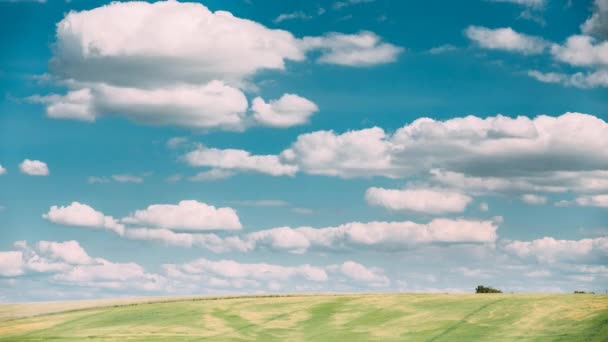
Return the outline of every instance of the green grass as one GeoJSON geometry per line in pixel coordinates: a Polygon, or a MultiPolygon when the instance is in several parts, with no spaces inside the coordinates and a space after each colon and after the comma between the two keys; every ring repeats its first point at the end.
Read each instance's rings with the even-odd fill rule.
{"type": "Polygon", "coordinates": [[[48,304],[0,304],[0,341],[88,340],[171,341],[370,341],[469,341],[474,340],[497,341],[521,340],[540,341],[608,341],[608,295],[522,295],[500,294],[464,295],[430,294],[370,294],[366,295],[334,295],[222,298],[214,300],[207,298],[160,298],[158,303],[152,299],[138,300],[101,301],[94,308],[95,302],[72,302],[48,304]],[[63,312],[51,311],[72,310],[63,312]]]}

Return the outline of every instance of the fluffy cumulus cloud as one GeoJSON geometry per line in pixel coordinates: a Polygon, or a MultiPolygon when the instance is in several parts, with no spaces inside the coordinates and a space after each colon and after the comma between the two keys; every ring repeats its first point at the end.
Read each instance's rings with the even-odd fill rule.
{"type": "Polygon", "coordinates": [[[38,160],[25,159],[19,164],[19,168],[21,172],[27,175],[34,176],[47,176],[50,174],[49,169],[46,163],[38,160]]]}
{"type": "Polygon", "coordinates": [[[555,44],[551,47],[551,53],[556,60],[576,66],[608,66],[608,41],[603,41],[599,42],[591,36],[581,35],[575,35],[569,37],[563,45],[555,44]]]}
{"type": "Polygon", "coordinates": [[[56,39],[50,64],[52,77],[69,88],[66,94],[32,95],[29,100],[46,105],[47,117],[59,119],[72,119],[92,122],[106,114],[119,114],[137,122],[153,125],[169,125],[204,130],[211,129],[242,130],[254,123],[279,127],[286,127],[306,122],[309,116],[319,109],[309,100],[289,94],[269,103],[257,98],[252,109],[256,119],[250,117],[248,100],[244,92],[258,87],[251,81],[258,72],[268,70],[284,70],[288,61],[304,61],[310,51],[321,51],[320,62],[357,66],[387,63],[395,60],[401,48],[381,41],[380,37],[370,32],[348,35],[335,33],[320,37],[297,38],[288,31],[268,28],[254,21],[236,17],[227,11],[211,11],[202,4],[173,1],[161,1],[153,3],[133,1],[129,2],[115,2],[91,10],[70,12],[57,24],[56,39]]]}
{"type": "Polygon", "coordinates": [[[433,214],[437,214],[455,212],[463,212],[472,199],[472,197],[456,192],[439,189],[407,189],[401,190],[372,187],[367,190],[365,196],[366,200],[370,204],[384,207],[391,210],[407,210],[433,214]]]}
{"type": "Polygon", "coordinates": [[[308,122],[309,118],[313,113],[318,111],[318,107],[311,101],[294,94],[285,94],[280,98],[267,103],[260,97],[255,98],[252,103],[252,109],[254,113],[254,119],[262,125],[277,127],[286,127],[303,124],[308,122]]]}
{"type": "Polygon", "coordinates": [[[170,229],[187,230],[233,230],[242,228],[238,215],[234,209],[227,207],[217,207],[193,200],[183,200],[176,204],[153,204],[142,210],[137,210],[121,220],[124,223],[143,226],[151,226],[170,229]]]}
{"type": "Polygon", "coordinates": [[[380,127],[366,129],[337,134],[332,131],[319,131],[300,135],[290,148],[282,152],[281,156],[288,162],[298,165],[300,169],[309,174],[326,175],[346,177],[381,175],[397,177],[391,164],[392,148],[387,135],[380,127]]]}
{"type": "Polygon", "coordinates": [[[43,241],[38,242],[37,248],[41,254],[45,255],[52,259],[59,260],[73,265],[84,264],[90,264],[93,260],[81,246],[77,241],[72,240],[70,241],[61,242],[43,241]]]}
{"type": "Polygon", "coordinates": [[[503,50],[525,54],[540,54],[547,48],[548,43],[541,38],[516,32],[511,27],[493,29],[477,26],[469,26],[465,31],[465,35],[471,40],[481,47],[486,49],[503,50]]]}
{"type": "Polygon", "coordinates": [[[26,241],[19,241],[14,244],[15,251],[0,252],[0,272],[5,276],[17,276],[37,273],[46,275],[49,282],[53,284],[58,284],[89,287],[93,289],[106,288],[123,291],[127,289],[148,290],[160,290],[165,288],[166,280],[163,276],[146,272],[143,267],[135,263],[116,263],[100,258],[92,258],[88,254],[76,240],[61,242],[41,241],[33,246],[28,245],[26,241]],[[9,270],[2,267],[4,261],[10,261],[12,266],[9,270]]]}
{"type": "MultiPolygon", "coordinates": [[[[594,116],[578,113],[568,113],[555,117],[542,115],[532,118],[522,116],[514,118],[499,116],[483,118],[473,116],[459,117],[440,122],[429,118],[420,118],[390,134],[377,127],[338,134],[331,131],[321,131],[300,135],[290,148],[281,154],[286,160],[297,165],[307,173],[347,177],[364,176],[384,176],[396,178],[407,177],[413,174],[435,170],[460,173],[468,177],[477,177],[482,180],[492,177],[500,182],[508,182],[523,176],[544,176],[559,172],[608,170],[608,154],[604,153],[608,144],[608,124],[603,120],[594,116]]],[[[552,174],[556,176],[566,177],[566,174],[552,174]]],[[[493,184],[498,188],[506,184],[493,184]]],[[[539,185],[544,181],[537,179],[539,185]]]]}
{"type": "Polygon", "coordinates": [[[65,206],[51,206],[48,212],[43,215],[44,218],[54,223],[64,225],[76,226],[94,228],[99,228],[111,230],[120,235],[124,234],[124,226],[111,216],[107,216],[100,212],[94,209],[88,205],[77,202],[73,202],[69,205],[65,206]]]}
{"type": "Polygon", "coordinates": [[[212,81],[203,85],[177,85],[164,88],[145,89],[130,87],[120,87],[103,84],[92,84],[86,88],[71,91],[64,95],[34,96],[29,99],[33,101],[47,104],[47,115],[52,118],[73,119],[88,121],[95,121],[97,117],[103,113],[120,113],[137,122],[153,125],[170,125],[202,129],[216,127],[237,130],[244,128],[248,102],[241,90],[218,81],[212,81]]]}
{"type": "Polygon", "coordinates": [[[0,175],[6,174],[7,172],[6,168],[4,168],[0,163],[0,175]]]}
{"type": "Polygon", "coordinates": [[[254,172],[268,174],[274,176],[293,176],[297,170],[297,166],[285,164],[277,155],[253,155],[247,151],[236,149],[222,149],[210,148],[203,146],[198,146],[196,149],[184,155],[183,158],[189,165],[197,167],[210,167],[215,169],[254,172]]]}
{"type": "Polygon", "coordinates": [[[317,61],[320,63],[362,67],[379,64],[394,62],[403,51],[403,48],[382,41],[380,37],[373,32],[363,31],[357,34],[353,34],[329,33],[320,37],[303,37],[302,44],[306,50],[320,50],[321,54],[317,61]]]}
{"type": "Polygon", "coordinates": [[[551,263],[560,262],[579,262],[583,261],[592,262],[599,262],[606,261],[608,257],[608,238],[602,237],[593,239],[571,240],[560,240],[550,237],[546,237],[541,239],[530,241],[513,241],[508,243],[503,247],[506,251],[522,258],[528,258],[543,262],[551,263]]]}
{"type": "Polygon", "coordinates": [[[312,248],[323,250],[345,250],[360,248],[365,248],[381,250],[406,250],[426,245],[493,244],[497,238],[497,226],[495,222],[458,219],[436,219],[426,224],[417,223],[409,221],[397,222],[352,222],[337,226],[319,228],[307,227],[280,227],[262,230],[239,236],[220,237],[214,234],[199,234],[177,233],[167,230],[141,228],[128,230],[126,234],[127,238],[138,240],[156,241],[171,245],[205,248],[215,252],[239,251],[246,252],[258,249],[266,249],[287,251],[293,253],[303,253],[312,248]]]}

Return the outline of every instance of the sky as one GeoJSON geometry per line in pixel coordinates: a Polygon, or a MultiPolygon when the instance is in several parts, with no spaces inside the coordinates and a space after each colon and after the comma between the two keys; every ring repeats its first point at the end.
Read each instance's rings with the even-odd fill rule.
{"type": "Polygon", "coordinates": [[[608,281],[608,1],[526,0],[409,1],[379,0],[283,1],[258,0],[123,2],[88,0],[0,0],[0,233],[0,302],[159,295],[248,293],[343,292],[472,292],[480,283],[510,292],[571,292],[575,290],[605,292],[608,281]]]}

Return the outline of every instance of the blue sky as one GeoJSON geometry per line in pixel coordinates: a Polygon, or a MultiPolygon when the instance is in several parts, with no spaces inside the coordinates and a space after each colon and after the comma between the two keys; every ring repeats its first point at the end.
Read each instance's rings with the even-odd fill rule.
{"type": "Polygon", "coordinates": [[[514,292],[603,291],[608,285],[608,122],[608,3],[604,0],[580,1],[540,0],[470,0],[466,2],[363,0],[285,2],[250,0],[186,2],[0,1],[0,93],[0,301],[13,301],[170,294],[344,291],[469,292],[482,283],[514,292]]]}

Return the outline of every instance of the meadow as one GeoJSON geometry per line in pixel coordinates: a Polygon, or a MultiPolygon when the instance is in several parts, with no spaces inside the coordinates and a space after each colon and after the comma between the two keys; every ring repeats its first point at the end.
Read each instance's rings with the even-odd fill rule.
{"type": "Polygon", "coordinates": [[[345,294],[341,295],[300,295],[282,296],[196,297],[151,298],[41,303],[0,304],[0,340],[5,341],[90,340],[113,341],[118,340],[141,341],[332,341],[499,341],[521,340],[532,341],[608,341],[608,295],[509,294],[345,294]]]}

